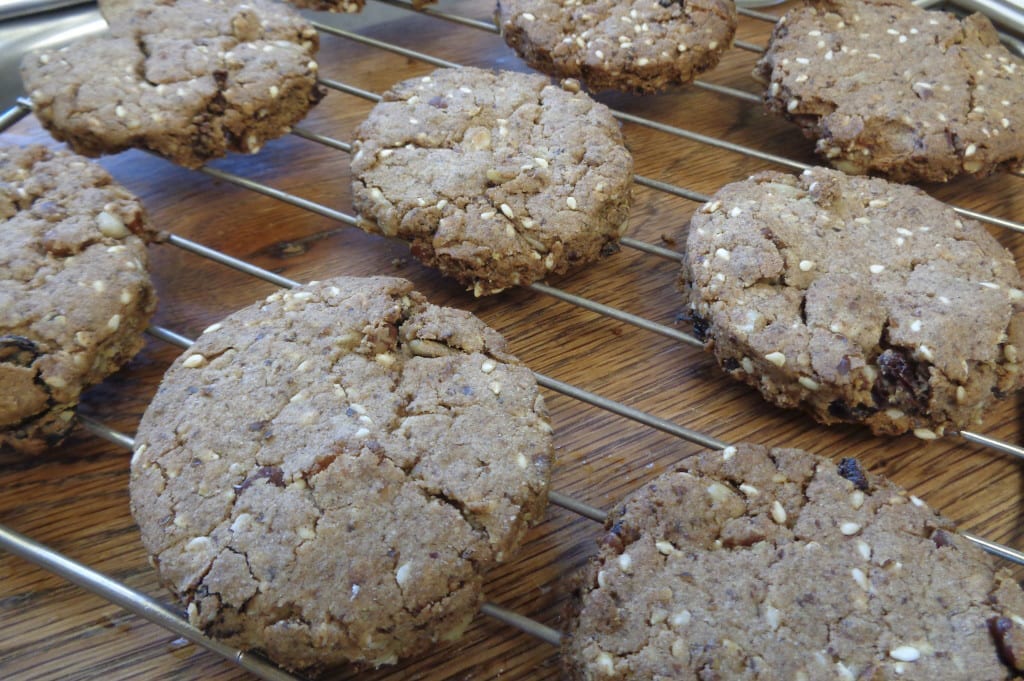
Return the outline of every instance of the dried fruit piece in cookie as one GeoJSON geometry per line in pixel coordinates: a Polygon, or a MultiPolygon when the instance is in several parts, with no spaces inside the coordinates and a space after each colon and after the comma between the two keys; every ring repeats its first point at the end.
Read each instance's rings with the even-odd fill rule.
{"type": "Polygon", "coordinates": [[[382,278],[337,278],[278,293],[213,325],[170,367],[138,430],[130,487],[133,514],[164,582],[183,600],[193,625],[240,648],[261,650],[287,669],[315,670],[347,662],[380,666],[460,636],[478,609],[484,572],[514,555],[527,528],[543,517],[553,456],[550,424],[532,372],[507,352],[503,338],[467,312],[430,305],[402,279],[382,278]]]}
{"type": "Polygon", "coordinates": [[[591,91],[615,89],[645,93],[661,91],[673,85],[690,83],[699,74],[716,66],[723,52],[731,46],[737,23],[736,9],[732,0],[599,0],[588,2],[563,2],[559,0],[498,0],[498,21],[505,41],[532,67],[551,76],[577,78],[591,91]]]}
{"type": "Polygon", "coordinates": [[[365,230],[409,240],[413,256],[461,282],[479,296],[563,273],[615,250],[628,221],[633,163],[611,111],[574,87],[560,89],[542,76],[468,68],[438,70],[428,76],[407,80],[392,87],[357,130],[353,147],[354,204],[365,230]]]}
{"type": "Polygon", "coordinates": [[[58,139],[67,142],[75,151],[90,156],[113,153],[134,147],[152,150],[186,167],[197,167],[230,151],[256,153],[266,141],[287,133],[323,95],[316,82],[317,31],[295,11],[271,0],[252,0],[243,4],[222,0],[177,0],[147,3],[133,2],[112,2],[106,10],[110,24],[110,34],[26,55],[22,62],[22,78],[39,120],[58,139]]]}
{"type": "Polygon", "coordinates": [[[706,327],[706,345],[732,376],[757,388],[766,399],[783,407],[802,407],[822,423],[862,422],[878,434],[913,432],[924,439],[977,424],[992,401],[1022,387],[1020,348],[1024,347],[1024,296],[1014,258],[978,223],[960,217],[949,207],[912,187],[816,167],[798,177],[769,172],[726,186],[692,216],[683,270],[688,305],[706,327]]]}
{"type": "Polygon", "coordinates": [[[767,50],[755,69],[755,75],[768,85],[764,97],[768,108],[796,122],[808,137],[817,140],[816,151],[836,167],[850,173],[871,173],[902,181],[945,181],[961,173],[983,175],[1024,162],[1024,62],[1003,47],[990,21],[978,13],[961,20],[950,14],[923,10],[907,0],[830,0],[794,8],[777,23],[767,50]]]}
{"type": "Polygon", "coordinates": [[[604,541],[576,587],[562,658],[570,679],[596,681],[667,679],[899,679],[967,681],[1017,678],[1024,669],[1018,661],[1024,624],[1024,595],[1011,573],[955,532],[949,522],[888,481],[869,474],[866,490],[843,478],[832,461],[798,450],[741,445],[691,458],[683,470],[666,473],[630,496],[610,514],[606,526],[614,541],[604,541]]]}
{"type": "Polygon", "coordinates": [[[155,238],[140,202],[112,179],[104,169],[82,157],[37,146],[20,147],[4,145],[0,147],[0,431],[0,447],[35,455],[60,442],[74,424],[74,411],[82,391],[116,371],[142,347],[142,333],[157,302],[147,271],[146,241],[155,238]]]}

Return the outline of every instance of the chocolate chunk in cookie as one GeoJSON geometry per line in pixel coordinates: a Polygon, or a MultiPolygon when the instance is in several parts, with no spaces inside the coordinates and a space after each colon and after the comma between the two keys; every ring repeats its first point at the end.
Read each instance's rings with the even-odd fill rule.
{"type": "Polygon", "coordinates": [[[841,476],[833,462],[799,450],[742,445],[693,457],[684,469],[663,475],[630,496],[609,517],[606,527],[618,527],[619,544],[604,543],[578,582],[562,654],[569,678],[576,680],[722,679],[901,679],[967,681],[1018,677],[1024,595],[1009,571],[996,568],[992,559],[953,531],[951,524],[889,481],[871,475],[865,491],[841,476]]]}
{"type": "Polygon", "coordinates": [[[59,49],[47,49],[26,55],[22,63],[22,78],[39,120],[58,139],[67,142],[75,151],[92,157],[136,147],[151,150],[187,167],[197,167],[230,151],[256,153],[266,141],[287,133],[323,95],[316,82],[317,31],[296,12],[272,0],[253,0],[243,4],[221,0],[176,0],[165,2],[114,2],[105,10],[111,27],[107,35],[80,41],[59,49]]]}
{"type": "Polygon", "coordinates": [[[879,435],[912,431],[924,439],[977,424],[995,397],[1016,391],[1022,384],[1019,350],[1024,342],[1024,296],[1014,258],[977,222],[959,218],[952,209],[913,187],[817,168],[796,176],[767,172],[723,188],[692,217],[683,270],[688,304],[707,325],[706,344],[730,375],[757,388],[766,399],[781,406],[804,408],[822,423],[862,422],[879,435]]]}
{"type": "Polygon", "coordinates": [[[881,174],[896,181],[944,181],[964,172],[980,176],[1024,162],[1024,62],[1002,46],[990,21],[978,13],[961,20],[950,14],[923,10],[907,0],[830,0],[794,8],[776,24],[768,49],[755,68],[755,76],[768,84],[764,97],[767,107],[798,123],[808,137],[817,140],[816,151],[836,167],[850,173],[881,174]]]}
{"type": "Polygon", "coordinates": [[[35,455],[60,442],[74,424],[74,411],[82,391],[116,371],[141,348],[142,334],[155,307],[155,296],[147,269],[146,241],[155,238],[139,200],[115,182],[104,169],[82,157],[37,146],[21,147],[0,146],[0,446],[35,455]]]}
{"type": "Polygon", "coordinates": [[[499,0],[498,16],[504,40],[531,66],[551,76],[577,78],[591,91],[614,89],[639,92],[662,91],[673,85],[689,83],[699,74],[717,65],[723,52],[730,47],[737,24],[736,5],[730,0],[689,0],[685,2],[671,0],[599,0],[583,3],[552,0],[499,0]]]}
{"type": "Polygon", "coordinates": [[[485,571],[514,555],[526,530],[543,517],[553,453],[550,424],[532,373],[507,352],[504,339],[469,313],[428,304],[404,279],[384,278],[339,278],[278,293],[211,326],[169,369],[138,430],[130,486],[133,514],[165,584],[183,600],[192,624],[238,648],[260,650],[286,668],[313,671],[346,662],[380,666],[460,636],[478,610],[485,571]]]}
{"type": "Polygon", "coordinates": [[[633,163],[611,111],[582,92],[556,87],[542,76],[464,68],[438,70],[430,75],[401,82],[389,91],[356,131],[352,164],[355,206],[365,230],[410,240],[412,255],[461,282],[479,296],[566,272],[615,249],[628,221],[633,163]]]}

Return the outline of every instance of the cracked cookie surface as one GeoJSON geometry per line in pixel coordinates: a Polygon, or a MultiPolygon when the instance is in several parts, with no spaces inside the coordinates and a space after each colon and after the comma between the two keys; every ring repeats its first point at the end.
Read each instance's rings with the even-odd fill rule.
{"type": "Polygon", "coordinates": [[[845,679],[993,680],[1017,678],[1024,625],[1024,595],[1008,570],[997,569],[991,558],[954,531],[953,526],[919,500],[880,477],[863,473],[853,459],[841,464],[801,451],[744,444],[690,458],[681,470],[666,473],[630,496],[610,514],[598,553],[579,577],[562,658],[571,679],[845,679]]]}
{"type": "Polygon", "coordinates": [[[816,151],[836,167],[852,174],[880,174],[897,181],[945,181],[964,172],[980,176],[1024,163],[1024,62],[1006,50],[989,20],[979,13],[960,20],[950,14],[924,10],[905,0],[830,0],[791,10],[775,27],[767,50],[755,69],[755,76],[768,85],[763,97],[768,108],[798,123],[807,136],[816,140],[816,151]]]}
{"type": "Polygon", "coordinates": [[[354,202],[364,230],[410,241],[411,255],[457,280],[479,297],[562,273],[616,250],[629,216],[633,162],[610,110],[581,92],[562,89],[541,76],[467,68],[438,70],[428,76],[402,81],[387,92],[355,133],[352,163],[354,202]]]}
{"type": "Polygon", "coordinates": [[[132,510],[164,582],[182,599],[194,626],[244,649],[259,649],[285,668],[313,671],[347,662],[379,666],[461,635],[480,606],[483,573],[513,555],[528,527],[542,519],[553,456],[550,424],[532,373],[507,352],[503,338],[467,312],[430,305],[402,279],[339,278],[277,293],[209,328],[170,368],[139,427],[131,477],[132,510]]]}
{"type": "Polygon", "coordinates": [[[766,399],[783,407],[801,407],[823,423],[847,422],[867,424],[876,434],[912,432],[926,439],[977,424],[993,399],[1017,390],[1022,384],[1020,348],[1024,342],[1024,295],[1014,259],[983,227],[912,187],[816,167],[797,177],[771,171],[725,187],[692,216],[682,273],[686,299],[695,317],[695,330],[730,375],[757,388],[766,399]]]}
{"type": "Polygon", "coordinates": [[[255,0],[242,4],[221,0],[176,0],[165,2],[111,2],[101,6],[110,24],[109,34],[25,55],[20,72],[38,119],[57,139],[67,142],[76,152],[94,157],[136,147],[154,151],[183,166],[195,168],[230,151],[256,153],[266,141],[287,133],[323,95],[316,82],[318,35],[311,25],[293,10],[271,0],[255,0]]]}
{"type": "Polygon", "coordinates": [[[140,202],[98,165],[80,156],[36,146],[21,147],[0,145],[0,384],[0,446],[25,454],[38,454],[61,441],[74,423],[74,411],[82,391],[117,370],[143,346],[142,335],[157,302],[147,270],[146,241],[155,238],[140,202]]]}
{"type": "Polygon", "coordinates": [[[606,0],[567,2],[551,0],[499,0],[498,20],[504,39],[530,66],[551,76],[577,78],[591,91],[614,89],[647,93],[661,91],[673,85],[690,83],[697,75],[717,66],[723,52],[731,46],[737,23],[736,5],[730,0],[606,0]]]}

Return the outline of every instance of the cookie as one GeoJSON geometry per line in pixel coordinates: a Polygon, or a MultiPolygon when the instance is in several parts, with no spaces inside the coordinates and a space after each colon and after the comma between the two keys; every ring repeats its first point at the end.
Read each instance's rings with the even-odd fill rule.
{"type": "Polygon", "coordinates": [[[886,679],[971,681],[1017,678],[1023,669],[1020,654],[1024,636],[1024,595],[1008,570],[1001,569],[922,502],[879,476],[865,475],[851,459],[842,466],[800,450],[741,445],[691,458],[682,470],[667,473],[628,497],[609,517],[599,551],[578,584],[562,658],[571,680],[655,679],[886,679]],[[840,474],[852,470],[859,485],[840,474]]]}
{"type": "Polygon", "coordinates": [[[147,270],[146,242],[156,237],[138,200],[112,179],[104,169],[80,156],[36,146],[19,147],[0,144],[0,424],[0,447],[24,454],[39,454],[60,442],[73,425],[76,406],[82,391],[119,369],[142,347],[142,333],[155,307],[155,295],[147,270]]]}
{"type": "Polygon", "coordinates": [[[980,176],[1024,163],[1024,62],[1002,46],[990,21],[978,13],[961,20],[950,14],[921,9],[908,0],[830,0],[794,8],[776,24],[767,50],[755,68],[755,76],[767,84],[764,99],[768,109],[795,121],[808,137],[816,140],[816,151],[836,167],[850,174],[879,174],[898,181],[945,181],[962,173],[980,176]]]}
{"type": "Polygon", "coordinates": [[[543,517],[553,453],[550,424],[532,373],[507,352],[503,338],[467,312],[431,305],[401,278],[341,278],[274,294],[210,327],[170,368],[139,426],[131,469],[131,505],[145,545],[168,587],[182,599],[192,624],[236,647],[261,650],[284,668],[314,672],[343,662],[379,666],[460,636],[480,605],[482,578],[488,568],[513,556],[527,528],[543,517]]]}
{"type": "Polygon", "coordinates": [[[561,2],[554,0],[498,0],[498,20],[504,40],[532,67],[551,76],[577,78],[591,91],[614,89],[644,93],[663,91],[673,85],[690,83],[700,74],[716,66],[723,52],[731,46],[737,23],[736,9],[732,0],[598,0],[591,2],[561,2]]]}
{"type": "Polygon", "coordinates": [[[782,407],[800,407],[823,423],[864,423],[877,434],[913,433],[926,439],[977,424],[992,401],[1022,387],[1020,348],[1024,348],[1024,296],[1014,258],[977,222],[959,218],[952,209],[913,187],[816,167],[796,177],[771,171],[725,187],[692,216],[683,267],[684,295],[694,315],[695,331],[730,375],[758,389],[766,399],[782,407]]]}
{"type": "Polygon", "coordinates": [[[465,68],[438,70],[428,76],[407,80],[391,88],[356,131],[352,159],[354,202],[363,230],[408,240],[413,256],[463,284],[479,296],[561,274],[616,250],[628,221],[633,162],[610,110],[569,84],[571,91],[553,85],[542,76],[465,68]]]}
{"type": "Polygon", "coordinates": [[[106,9],[110,33],[57,49],[47,49],[25,55],[20,72],[37,117],[54,136],[87,157],[115,153],[134,147],[153,151],[181,165],[195,168],[230,151],[256,153],[266,141],[287,133],[323,95],[316,81],[317,32],[297,12],[271,0],[252,0],[244,4],[220,0],[174,0],[155,2],[112,0],[106,9]]]}

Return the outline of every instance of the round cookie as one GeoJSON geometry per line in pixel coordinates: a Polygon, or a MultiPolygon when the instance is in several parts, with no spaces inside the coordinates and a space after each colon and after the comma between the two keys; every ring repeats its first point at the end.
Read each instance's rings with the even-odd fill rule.
{"type": "Polygon", "coordinates": [[[352,159],[354,204],[365,230],[410,241],[412,255],[457,280],[480,296],[562,273],[615,250],[628,222],[633,163],[611,111],[569,84],[571,91],[553,85],[542,76],[464,68],[438,70],[428,76],[403,81],[387,92],[356,131],[352,159]]]}
{"type": "Polygon", "coordinates": [[[816,151],[836,167],[847,172],[880,174],[897,181],[945,181],[963,172],[979,176],[1024,163],[1024,62],[1002,46],[990,21],[978,13],[961,20],[950,14],[923,10],[907,0],[833,0],[794,8],[777,23],[768,47],[753,74],[768,85],[763,98],[768,108],[796,122],[808,137],[817,140],[816,151]]]}
{"type": "Polygon", "coordinates": [[[155,295],[147,271],[146,241],[154,238],[141,204],[101,167],[81,157],[39,146],[18,147],[0,144],[0,383],[0,446],[25,454],[39,454],[62,440],[74,423],[74,411],[82,391],[119,369],[142,347],[142,333],[156,305],[155,295]]]}
{"type": "Polygon", "coordinates": [[[507,352],[503,338],[467,312],[431,305],[403,279],[339,278],[278,293],[213,325],[171,366],[138,429],[130,486],[133,514],[164,583],[183,600],[192,625],[241,649],[259,649],[286,669],[314,671],[346,662],[377,666],[460,636],[480,606],[482,577],[490,566],[512,557],[528,527],[542,519],[553,456],[551,428],[532,373],[507,352]]]}
{"type": "Polygon", "coordinates": [[[996,568],[992,559],[953,531],[952,525],[892,483],[861,471],[853,458],[837,464],[799,450],[742,445],[691,458],[683,470],[666,473],[630,496],[609,516],[598,554],[584,571],[576,590],[562,656],[569,678],[576,680],[727,679],[739,681],[761,679],[882,679],[970,681],[1017,678],[1024,669],[1020,655],[1024,634],[1024,595],[1008,570],[996,568]]]}
{"type": "Polygon", "coordinates": [[[695,330],[730,375],[757,388],[767,400],[783,407],[801,407],[822,423],[865,423],[877,434],[913,432],[924,439],[977,424],[992,401],[1022,387],[1020,352],[1024,342],[1024,296],[1014,258],[978,223],[957,217],[952,209],[912,187],[816,167],[798,177],[769,171],[726,186],[692,216],[683,268],[684,294],[694,315],[695,330]]]}
{"type": "Polygon", "coordinates": [[[252,0],[243,4],[222,0],[179,0],[157,3],[112,1],[105,10],[111,27],[107,35],[29,54],[22,61],[21,76],[39,121],[58,139],[67,142],[76,152],[91,156],[114,153],[133,147],[151,150],[183,166],[197,167],[230,151],[256,153],[266,141],[287,133],[323,95],[316,82],[317,32],[297,12],[270,0],[252,0]]]}
{"type": "Polygon", "coordinates": [[[699,74],[717,65],[723,52],[731,46],[737,23],[736,9],[732,0],[598,0],[591,2],[562,2],[555,0],[498,0],[498,21],[505,40],[530,66],[552,76],[577,78],[592,91],[615,89],[645,93],[661,91],[675,84],[688,84],[699,74]]]}

